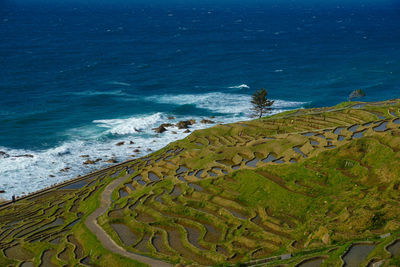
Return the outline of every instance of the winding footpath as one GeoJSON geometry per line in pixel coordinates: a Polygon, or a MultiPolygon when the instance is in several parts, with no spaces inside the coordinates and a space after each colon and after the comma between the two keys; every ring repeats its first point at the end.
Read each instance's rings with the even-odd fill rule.
{"type": "Polygon", "coordinates": [[[104,230],[103,228],[99,226],[97,222],[97,218],[107,211],[111,203],[111,195],[114,189],[128,178],[129,175],[118,178],[113,181],[108,185],[106,187],[102,193],[101,192],[99,207],[85,219],[85,224],[87,227],[97,238],[105,249],[109,250],[109,251],[127,258],[129,258],[151,266],[164,267],[171,267],[172,265],[168,263],[148,257],[133,253],[127,251],[112,240],[104,230]]]}

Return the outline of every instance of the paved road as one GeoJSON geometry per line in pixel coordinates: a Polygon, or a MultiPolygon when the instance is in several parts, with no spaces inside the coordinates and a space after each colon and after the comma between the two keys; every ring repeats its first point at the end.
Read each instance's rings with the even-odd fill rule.
{"type": "Polygon", "coordinates": [[[158,260],[126,251],[125,249],[121,247],[113,240],[108,236],[104,229],[99,226],[97,222],[97,218],[105,212],[109,207],[111,203],[111,194],[115,188],[125,181],[128,176],[124,176],[111,182],[104,190],[101,194],[100,199],[99,207],[95,211],[89,215],[85,221],[85,224],[88,228],[97,238],[105,249],[122,256],[128,258],[147,264],[150,266],[163,267],[168,267],[172,266],[171,264],[158,260]]]}

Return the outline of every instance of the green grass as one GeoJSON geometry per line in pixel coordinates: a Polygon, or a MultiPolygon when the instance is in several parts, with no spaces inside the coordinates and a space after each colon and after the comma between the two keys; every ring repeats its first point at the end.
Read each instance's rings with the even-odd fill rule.
{"type": "MultiPolygon", "coordinates": [[[[164,238],[173,231],[179,231],[178,240],[182,248],[172,247],[169,241],[163,239],[161,244],[168,253],[164,254],[148,243],[149,250],[146,254],[134,247],[125,247],[126,250],[175,263],[229,265],[292,252],[293,258],[285,261],[275,261],[293,266],[306,259],[316,256],[326,256],[322,266],[340,266],[340,257],[351,244],[358,241],[372,240],[378,245],[365,260],[365,265],[372,257],[385,260],[384,266],[399,264],[399,258],[391,257],[383,248],[399,236],[400,224],[399,190],[400,186],[400,133],[398,125],[391,124],[388,109],[395,113],[400,107],[400,100],[394,100],[378,103],[367,103],[363,108],[353,109],[349,107],[360,102],[345,102],[332,107],[295,110],[247,122],[220,125],[194,132],[186,138],[172,143],[166,147],[149,155],[150,161],[138,159],[103,172],[105,178],[83,188],[69,191],[51,191],[36,199],[19,201],[8,208],[0,209],[0,248],[5,249],[18,243],[34,255],[31,260],[37,265],[43,252],[47,249],[53,249],[59,254],[67,244],[66,237],[72,233],[94,266],[142,266],[142,264],[108,252],[104,249],[96,238],[84,225],[85,218],[99,206],[98,200],[102,191],[111,180],[110,175],[120,168],[128,166],[135,172],[112,193],[112,204],[109,211],[123,209],[119,217],[111,218],[104,214],[98,218],[98,222],[115,242],[124,247],[110,224],[118,222],[129,226],[137,235],[163,233],[164,238]],[[352,133],[344,130],[345,141],[338,141],[332,130],[339,126],[347,126],[379,120],[376,114],[388,118],[389,131],[377,133],[372,130],[372,126],[360,126],[358,130],[365,129],[364,136],[359,139],[351,140],[352,133]],[[36,229],[56,219],[63,218],[65,224],[37,233],[33,231],[18,238],[14,237],[15,233],[34,223],[38,225],[36,229]],[[257,168],[246,166],[245,162],[256,157],[260,160],[273,151],[277,158],[282,157],[286,164],[258,163],[257,168]],[[149,170],[166,177],[160,181],[143,186],[131,179],[137,175],[147,176],[149,170]],[[127,196],[120,199],[118,192],[129,181],[136,189],[127,196]],[[326,138],[310,137],[320,143],[313,147],[304,132],[315,132],[326,138]],[[199,234],[195,241],[205,249],[198,249],[193,242],[187,227],[193,227],[199,234]],[[189,182],[178,180],[176,171],[181,164],[189,170],[180,175],[189,182]],[[145,213],[155,219],[151,222],[137,221],[136,216],[145,213]],[[216,162],[242,163],[238,171],[216,162]],[[80,215],[80,221],[70,229],[61,231],[66,224],[76,219],[80,215]],[[202,180],[188,173],[203,169],[202,180]],[[176,185],[180,188],[180,195],[175,197],[169,194],[176,185]],[[303,158],[293,150],[295,145],[308,156],[303,158]],[[226,171],[213,170],[218,176],[210,176],[207,172],[216,167],[226,171]],[[388,232],[393,234],[389,237],[380,240],[379,235],[388,232]],[[49,242],[55,237],[61,237],[57,245],[49,242]],[[128,207],[140,199],[135,209],[131,211],[128,207]],[[201,187],[201,192],[187,184],[192,183],[201,187]],[[184,149],[180,153],[170,152],[177,149],[184,149]],[[296,164],[287,163],[292,159],[296,159],[296,164]],[[335,145],[336,149],[326,149],[330,145],[335,145]],[[33,233],[36,241],[29,238],[33,233]],[[274,137],[273,141],[263,137],[274,137]],[[167,156],[170,163],[163,161],[167,156]],[[216,249],[224,248],[222,253],[216,249]]],[[[7,258],[0,252],[0,266],[18,265],[18,261],[7,258]]],[[[75,259],[71,254],[67,264],[78,265],[80,259],[75,259]]],[[[59,265],[65,264],[53,256],[52,262],[59,265]]],[[[122,171],[116,179],[126,174],[122,171]]]]}

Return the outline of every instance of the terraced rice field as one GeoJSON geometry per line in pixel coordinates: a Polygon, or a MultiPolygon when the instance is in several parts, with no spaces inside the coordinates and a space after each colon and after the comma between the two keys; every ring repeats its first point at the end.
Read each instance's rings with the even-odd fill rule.
{"type": "Polygon", "coordinates": [[[247,266],[259,265],[284,266],[350,266],[381,261],[388,266],[399,261],[399,255],[388,251],[397,251],[397,242],[384,249],[399,236],[400,228],[400,117],[400,100],[376,103],[344,104],[335,107],[292,111],[255,121],[216,126],[208,129],[194,132],[185,139],[172,143],[165,148],[146,157],[118,165],[4,206],[0,211],[0,265],[49,266],[71,265],[102,266],[138,264],[134,255],[141,255],[171,263],[210,265],[242,263],[247,266]],[[99,233],[89,231],[84,224],[87,216],[99,208],[99,194],[114,179],[122,179],[112,192],[110,207],[96,221],[106,232],[106,237],[129,254],[129,258],[107,253],[99,242],[99,233]],[[367,240],[373,243],[370,250],[351,262],[356,240],[367,240]],[[383,233],[392,233],[381,239],[383,233]]]}

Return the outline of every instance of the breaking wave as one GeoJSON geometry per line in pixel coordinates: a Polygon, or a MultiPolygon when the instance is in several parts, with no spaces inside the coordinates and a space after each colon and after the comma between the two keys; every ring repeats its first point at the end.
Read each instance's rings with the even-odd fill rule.
{"type": "Polygon", "coordinates": [[[245,84],[240,84],[242,85],[232,86],[231,86],[227,88],[234,89],[249,89],[250,87],[249,86],[245,84]]]}
{"type": "MultiPolygon", "coordinates": [[[[177,115],[174,119],[168,118],[171,114],[159,112],[150,114],[136,115],[124,118],[106,119],[95,120],[87,126],[68,130],[69,140],[51,149],[37,151],[0,147],[0,168],[2,172],[0,178],[0,188],[6,191],[1,197],[10,199],[12,195],[20,195],[35,191],[46,187],[109,165],[106,161],[110,159],[115,159],[119,162],[134,158],[143,156],[156,150],[160,149],[169,143],[185,137],[189,134],[173,126],[169,127],[167,131],[161,134],[156,134],[152,129],[166,122],[174,124],[181,120],[193,119],[198,122],[191,127],[191,131],[208,127],[211,125],[198,123],[203,117],[190,115],[177,115]],[[94,164],[82,164],[89,159],[97,162],[94,164]]],[[[250,120],[250,102],[251,96],[247,95],[216,92],[203,94],[185,94],[175,95],[169,94],[147,97],[146,100],[164,104],[179,105],[193,105],[197,108],[206,109],[216,116],[214,120],[219,123],[231,123],[237,121],[250,120]]],[[[302,107],[306,102],[275,100],[273,107],[272,114],[290,109],[302,107]]]]}

